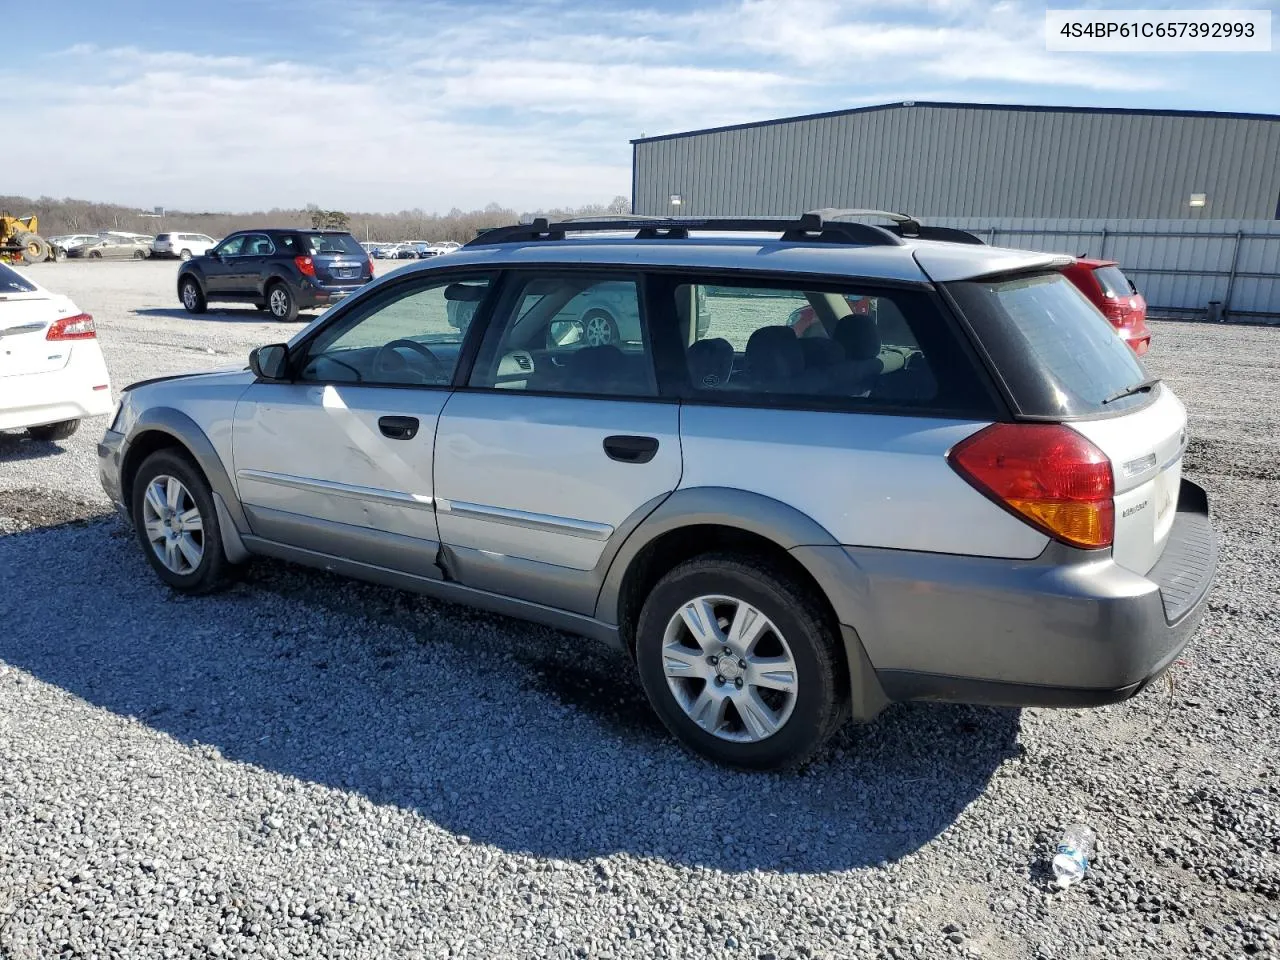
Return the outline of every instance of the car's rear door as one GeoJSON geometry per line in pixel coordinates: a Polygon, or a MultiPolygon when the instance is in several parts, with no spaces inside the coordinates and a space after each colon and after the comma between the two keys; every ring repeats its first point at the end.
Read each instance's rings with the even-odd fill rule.
{"type": "Polygon", "coordinates": [[[236,262],[245,241],[245,234],[229,237],[215,249],[211,251],[212,255],[201,260],[199,266],[203,276],[206,294],[212,299],[231,294],[230,278],[236,267],[236,262]]]}
{"type": "Polygon", "coordinates": [[[254,382],[237,404],[234,429],[235,482],[254,536],[303,549],[427,577],[438,578],[433,453],[438,416],[448,397],[463,338],[446,320],[445,296],[452,286],[488,290],[491,278],[485,273],[413,276],[339,312],[295,348],[291,382],[254,382]]]}
{"type": "Polygon", "coordinates": [[[265,233],[251,233],[246,235],[239,255],[229,259],[229,272],[227,276],[227,291],[238,297],[247,298],[259,295],[263,292],[265,279],[269,266],[270,258],[276,254],[276,247],[271,237],[265,233]]]}
{"type": "Polygon", "coordinates": [[[652,338],[642,308],[640,277],[624,273],[585,273],[551,267],[510,274],[467,384],[452,394],[441,416],[436,445],[435,480],[440,534],[454,575],[462,584],[581,613],[592,613],[598,590],[600,563],[610,540],[653,509],[678,486],[681,473],[678,403],[658,394],[652,338]],[[584,318],[605,289],[628,300],[630,314],[640,318],[634,340],[588,345],[584,318]]]}

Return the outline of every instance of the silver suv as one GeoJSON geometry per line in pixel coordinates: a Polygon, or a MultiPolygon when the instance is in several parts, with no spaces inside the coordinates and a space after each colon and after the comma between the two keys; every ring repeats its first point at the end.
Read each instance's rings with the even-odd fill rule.
{"type": "Polygon", "coordinates": [[[633,660],[653,708],[680,742],[715,761],[755,769],[804,762],[848,716],[867,722],[892,701],[941,700],[1014,705],[1089,706],[1130,698],[1170,665],[1196,627],[1217,560],[1205,491],[1181,477],[1186,412],[1060,271],[1070,258],[988,247],[965,235],[894,216],[881,226],[819,211],[793,220],[638,220],[528,224],[487,232],[457,253],[394,272],[364,288],[287,342],[257,348],[247,369],[162,379],[129,387],[99,448],[102,485],[132,520],[147,561],[177,591],[211,591],[253,554],[299,562],[551,625],[608,643],[633,660]],[[635,336],[592,344],[586,315],[604,292],[638,318],[635,336]],[[453,304],[468,304],[469,323],[450,322],[453,304]]]}

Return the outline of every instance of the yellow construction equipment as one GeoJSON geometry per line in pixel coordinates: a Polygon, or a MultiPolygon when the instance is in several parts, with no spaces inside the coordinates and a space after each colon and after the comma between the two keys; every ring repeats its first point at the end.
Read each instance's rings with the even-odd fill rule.
{"type": "Polygon", "coordinates": [[[3,211],[0,215],[0,261],[5,260],[14,262],[37,263],[48,259],[51,253],[50,245],[38,234],[38,220],[36,216],[14,217],[3,211]]]}

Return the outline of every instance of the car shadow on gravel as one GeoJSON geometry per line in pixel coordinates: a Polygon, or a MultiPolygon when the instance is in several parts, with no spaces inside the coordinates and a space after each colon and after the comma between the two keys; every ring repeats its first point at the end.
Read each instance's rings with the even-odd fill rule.
{"type": "MultiPolygon", "coordinates": [[[[144,317],[154,317],[188,321],[203,321],[269,323],[280,323],[267,312],[251,306],[243,307],[211,306],[202,314],[191,314],[181,308],[146,308],[132,310],[133,315],[144,317]]],[[[293,326],[312,321],[319,311],[304,311],[299,313],[297,320],[288,325],[293,326]]]]}
{"type": "Polygon", "coordinates": [[[67,453],[64,442],[49,442],[32,440],[21,431],[0,431],[0,463],[43,459],[67,453]]]}
{"type": "Polygon", "coordinates": [[[533,856],[575,860],[619,854],[735,872],[759,869],[809,873],[855,868],[900,859],[937,837],[980,795],[1001,763],[1019,751],[1019,711],[921,704],[890,707],[874,724],[844,728],[820,757],[796,774],[748,774],[715,767],[682,752],[653,719],[628,662],[565,634],[273,562],[252,563],[243,582],[214,597],[175,596],[156,582],[128,528],[114,519],[0,538],[0,659],[116,715],[133,717],[183,743],[211,745],[230,760],[406,809],[469,841],[533,856]],[[65,576],[68,556],[77,556],[75,576],[65,576]]]}

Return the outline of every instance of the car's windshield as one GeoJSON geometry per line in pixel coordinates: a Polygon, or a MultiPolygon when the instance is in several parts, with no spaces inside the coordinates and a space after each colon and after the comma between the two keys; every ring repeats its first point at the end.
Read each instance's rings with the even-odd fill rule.
{"type": "Polygon", "coordinates": [[[37,291],[37,287],[16,271],[0,262],[0,295],[7,293],[28,293],[37,291]]]}

